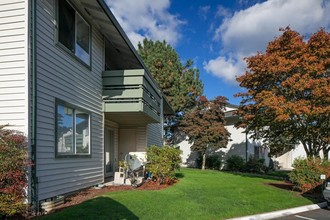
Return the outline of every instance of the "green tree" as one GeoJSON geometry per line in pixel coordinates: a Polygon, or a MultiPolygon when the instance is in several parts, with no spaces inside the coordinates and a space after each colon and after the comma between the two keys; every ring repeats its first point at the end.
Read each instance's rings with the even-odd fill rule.
{"type": "Polygon", "coordinates": [[[143,60],[154,78],[159,85],[173,108],[175,112],[179,112],[188,110],[195,106],[197,97],[199,97],[203,92],[203,84],[199,77],[200,74],[198,69],[193,67],[193,60],[188,60],[183,65],[175,49],[165,42],[148,40],[149,39],[144,39],[142,44],[138,43],[138,51],[143,60]]]}
{"type": "Polygon", "coordinates": [[[206,97],[202,96],[198,99],[197,106],[190,111],[186,113],[183,119],[180,123],[180,129],[189,137],[189,141],[192,145],[190,150],[201,152],[203,157],[202,166],[203,171],[205,169],[206,151],[208,148],[212,148],[215,150],[221,148],[226,148],[230,134],[225,127],[225,116],[223,111],[227,103],[227,98],[219,96],[212,100],[208,101],[206,97]]]}
{"type": "Polygon", "coordinates": [[[272,154],[282,153],[292,148],[298,143],[302,144],[308,156],[315,157],[322,151],[327,155],[330,149],[330,70],[330,34],[321,29],[310,37],[307,41],[298,33],[288,28],[280,30],[284,33],[273,41],[269,43],[265,53],[258,53],[257,55],[246,58],[248,71],[237,79],[241,87],[247,88],[247,91],[236,95],[243,98],[238,112],[242,119],[236,126],[246,128],[253,138],[262,139],[269,146],[272,154]]]}

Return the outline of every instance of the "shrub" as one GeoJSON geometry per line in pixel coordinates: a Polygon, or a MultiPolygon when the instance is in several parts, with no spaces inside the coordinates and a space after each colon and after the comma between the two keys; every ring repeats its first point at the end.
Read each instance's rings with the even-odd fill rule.
{"type": "MultiPolygon", "coordinates": [[[[219,155],[213,154],[211,155],[206,156],[205,165],[206,169],[208,169],[219,170],[221,166],[221,157],[219,155]]],[[[196,159],[196,168],[202,169],[203,156],[200,154],[196,159]]]]}
{"type": "Polygon", "coordinates": [[[6,126],[0,126],[0,193],[0,217],[11,216],[21,213],[25,210],[26,206],[23,201],[26,199],[25,190],[27,186],[27,181],[26,177],[27,171],[27,158],[26,141],[24,136],[19,131],[8,130],[2,129],[6,126]]]}
{"type": "Polygon", "coordinates": [[[283,179],[284,180],[289,180],[289,177],[290,171],[286,170],[279,170],[273,171],[275,170],[270,170],[267,174],[267,175],[283,179]]]}
{"type": "Polygon", "coordinates": [[[180,168],[181,158],[180,153],[181,155],[181,151],[172,147],[168,146],[159,147],[155,146],[150,146],[147,150],[147,157],[148,163],[146,167],[148,171],[152,174],[153,178],[160,184],[165,184],[163,183],[169,184],[173,183],[175,180],[175,170],[180,168]]]}
{"type": "Polygon", "coordinates": [[[226,162],[227,164],[227,169],[230,171],[241,171],[244,165],[244,159],[241,157],[237,155],[233,155],[229,157],[226,162]]]}
{"type": "Polygon", "coordinates": [[[219,155],[213,154],[214,155],[210,155],[206,157],[206,161],[205,162],[206,168],[210,169],[219,170],[221,166],[221,159],[219,155]]]}
{"type": "Polygon", "coordinates": [[[265,160],[263,159],[256,159],[252,157],[250,157],[248,161],[245,164],[242,169],[243,172],[252,173],[263,174],[267,173],[269,169],[268,167],[264,165],[265,160]]]}
{"type": "Polygon", "coordinates": [[[202,156],[200,152],[198,152],[199,154],[197,158],[196,159],[196,166],[193,168],[196,168],[201,169],[202,167],[203,156],[202,156]]]}
{"type": "Polygon", "coordinates": [[[301,158],[299,158],[294,161],[293,168],[294,168],[289,175],[291,181],[296,184],[299,189],[304,193],[308,191],[312,191],[318,186],[322,184],[322,180],[320,180],[320,176],[321,174],[325,174],[329,179],[330,175],[330,162],[325,160],[323,162],[321,159],[317,158],[311,158],[307,159],[301,158]]]}
{"type": "Polygon", "coordinates": [[[270,158],[269,165],[269,170],[274,171],[281,169],[280,168],[279,162],[270,158]]]}

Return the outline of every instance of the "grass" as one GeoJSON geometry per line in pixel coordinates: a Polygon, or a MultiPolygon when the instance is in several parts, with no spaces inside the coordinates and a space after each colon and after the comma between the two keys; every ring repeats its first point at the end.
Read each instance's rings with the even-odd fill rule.
{"type": "Polygon", "coordinates": [[[254,214],[272,211],[310,204],[313,202],[300,196],[295,192],[281,189],[267,185],[267,183],[280,183],[280,181],[263,177],[246,176],[242,174],[234,174],[215,171],[203,171],[192,169],[182,169],[179,174],[181,177],[179,182],[173,186],[163,190],[153,191],[146,191],[138,190],[114,192],[108,193],[96,198],[87,201],[79,205],[65,209],[60,212],[45,216],[44,219],[223,219],[254,214]]]}
{"type": "Polygon", "coordinates": [[[289,179],[289,177],[290,171],[282,170],[278,170],[280,171],[271,171],[267,173],[268,175],[281,178],[285,179],[289,179]]]}

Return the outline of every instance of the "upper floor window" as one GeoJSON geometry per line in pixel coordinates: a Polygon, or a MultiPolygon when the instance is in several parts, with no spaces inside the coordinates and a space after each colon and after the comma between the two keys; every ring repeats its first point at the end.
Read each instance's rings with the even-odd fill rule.
{"type": "Polygon", "coordinates": [[[90,65],[91,36],[90,31],[90,26],[83,18],[67,1],[63,0],[58,0],[58,41],[64,46],[76,55],[81,60],[88,65],[90,65]]]}

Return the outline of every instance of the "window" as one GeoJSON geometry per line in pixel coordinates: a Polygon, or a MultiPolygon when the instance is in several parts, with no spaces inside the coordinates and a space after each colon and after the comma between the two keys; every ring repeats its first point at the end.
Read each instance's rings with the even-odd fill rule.
{"type": "Polygon", "coordinates": [[[254,146],[254,159],[258,160],[259,159],[260,159],[261,146],[254,146]]]}
{"type": "Polygon", "coordinates": [[[90,26],[71,6],[67,1],[63,0],[58,0],[58,41],[64,46],[77,56],[81,60],[86,64],[90,66],[90,43],[91,39],[90,34],[90,26]]]}
{"type": "Polygon", "coordinates": [[[56,106],[56,155],[60,157],[63,156],[88,155],[90,155],[90,115],[86,112],[74,108],[68,105],[58,102],[56,106]]]}

